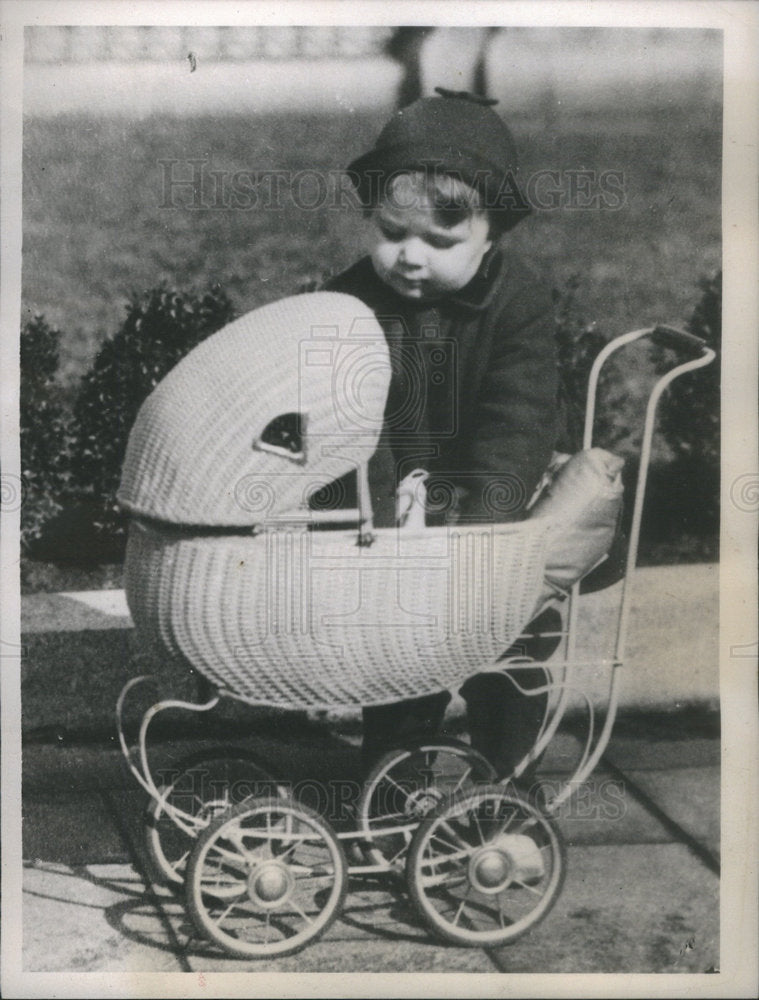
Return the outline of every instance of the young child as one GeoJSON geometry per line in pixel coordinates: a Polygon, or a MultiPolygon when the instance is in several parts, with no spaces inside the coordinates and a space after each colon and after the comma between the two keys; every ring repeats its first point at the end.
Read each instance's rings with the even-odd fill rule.
{"type": "MultiPolygon", "coordinates": [[[[427,495],[434,512],[427,522],[513,521],[522,518],[533,491],[550,460],[558,435],[557,372],[552,299],[519,257],[509,253],[503,236],[530,211],[516,184],[516,152],[510,132],[488,102],[466,94],[440,91],[441,96],[424,98],[397,112],[380,134],[373,149],[350,164],[349,175],[360,196],[369,226],[369,254],[325,286],[358,297],[374,312],[382,326],[391,352],[392,374],[382,439],[369,467],[376,524],[394,524],[394,490],[411,470],[427,470],[427,495]]],[[[545,696],[525,696],[501,674],[479,674],[462,686],[472,744],[490,759],[500,776],[508,773],[534,743],[545,709],[545,696]]],[[[439,730],[450,694],[441,694],[364,710],[363,764],[368,768],[383,751],[412,738],[429,738],[439,730]]],[[[543,668],[530,668],[515,675],[521,687],[534,687],[546,682],[543,668]]],[[[534,648],[525,651],[537,659],[550,651],[534,648]]]]}

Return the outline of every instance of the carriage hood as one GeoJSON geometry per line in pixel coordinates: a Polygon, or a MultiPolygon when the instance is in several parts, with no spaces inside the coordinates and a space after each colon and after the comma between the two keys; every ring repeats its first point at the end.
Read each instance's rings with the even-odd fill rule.
{"type": "Polygon", "coordinates": [[[117,500],[129,512],[180,525],[249,526],[288,512],[305,511],[313,494],[368,460],[378,443],[390,377],[390,363],[383,331],[367,306],[352,296],[328,291],[290,297],[250,312],[208,338],[180,361],[156,387],[140,408],[128,441],[117,500]]]}

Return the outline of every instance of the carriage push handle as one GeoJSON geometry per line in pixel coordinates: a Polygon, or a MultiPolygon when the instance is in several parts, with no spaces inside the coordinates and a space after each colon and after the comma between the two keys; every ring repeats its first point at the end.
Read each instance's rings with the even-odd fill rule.
{"type": "Polygon", "coordinates": [[[697,358],[710,350],[706,342],[701,338],[691,333],[666,325],[659,325],[652,330],[650,336],[652,341],[658,345],[685,353],[692,351],[697,358]]]}
{"type": "Polygon", "coordinates": [[[623,660],[626,637],[626,628],[629,611],[629,587],[637,561],[639,539],[647,479],[650,462],[657,407],[663,393],[673,381],[685,374],[710,364],[717,354],[699,337],[672,327],[658,326],[649,331],[643,331],[644,337],[647,333],[654,343],[669,347],[677,346],[692,355],[697,351],[696,356],[676,364],[661,376],[655,384],[651,392],[646,410],[640,454],[638,475],[635,492],[621,611],[618,629],[616,659],[623,660]]]}
{"type": "MultiPolygon", "coordinates": [[[[595,411],[600,373],[609,357],[618,350],[635,341],[647,337],[656,345],[672,349],[687,358],[677,362],[657,380],[650,393],[646,410],[641,441],[639,462],[619,611],[609,701],[606,717],[594,749],[575,776],[554,799],[553,806],[557,806],[568,797],[596,767],[609,741],[618,705],[620,668],[624,662],[627,631],[630,613],[633,575],[636,567],[641,525],[658,403],[664,391],[676,378],[712,363],[717,353],[701,338],[672,326],[658,325],[623,334],[608,343],[599,353],[592,366],[588,384],[583,449],[592,448],[595,411]]],[[[580,583],[572,588],[569,601],[567,659],[574,658],[574,638],[577,628],[580,583]]],[[[548,743],[544,736],[537,746],[541,749],[548,743]]]]}
{"type": "Polygon", "coordinates": [[[623,661],[629,606],[630,584],[636,564],[644,500],[658,403],[664,391],[674,380],[687,373],[710,364],[716,356],[716,352],[699,337],[674,327],[662,324],[621,335],[610,342],[600,351],[592,366],[588,384],[586,416],[582,448],[592,448],[595,411],[600,373],[608,358],[619,349],[641,338],[649,337],[652,342],[691,355],[688,359],[675,364],[657,380],[650,394],[646,410],[641,443],[638,475],[635,491],[616,647],[615,659],[619,662],[623,661]]]}
{"type": "MultiPolygon", "coordinates": [[[[692,357],[673,367],[656,383],[650,397],[644,432],[644,444],[650,416],[652,420],[660,396],[669,383],[684,373],[709,364],[716,356],[715,351],[700,337],[672,326],[660,324],[654,327],[645,328],[621,335],[612,340],[599,352],[592,366],[588,383],[586,413],[582,448],[586,449],[592,447],[598,384],[601,372],[609,357],[621,348],[639,339],[649,337],[653,343],[692,357]]],[[[653,434],[653,424],[650,429],[653,434]]]]}

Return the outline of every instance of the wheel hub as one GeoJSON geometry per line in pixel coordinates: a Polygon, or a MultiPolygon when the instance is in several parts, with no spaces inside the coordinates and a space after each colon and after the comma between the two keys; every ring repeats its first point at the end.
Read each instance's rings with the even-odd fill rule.
{"type": "Polygon", "coordinates": [[[408,797],[404,806],[404,811],[408,817],[417,819],[425,816],[433,809],[438,806],[443,797],[440,791],[432,787],[414,791],[409,793],[408,797]]]}
{"type": "Polygon", "coordinates": [[[496,894],[506,888],[513,879],[514,863],[508,852],[500,848],[491,846],[485,846],[477,851],[470,860],[469,867],[469,879],[472,886],[479,891],[485,894],[496,894]]]}
{"type": "Polygon", "coordinates": [[[248,877],[247,891],[252,902],[263,908],[273,908],[280,905],[288,899],[294,888],[295,883],[292,874],[286,865],[276,860],[269,860],[255,867],[248,877]]]}

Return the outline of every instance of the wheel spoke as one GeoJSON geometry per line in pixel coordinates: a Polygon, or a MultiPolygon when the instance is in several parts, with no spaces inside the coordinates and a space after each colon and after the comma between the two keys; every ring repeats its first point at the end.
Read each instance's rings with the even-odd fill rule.
{"type": "Polygon", "coordinates": [[[407,850],[409,841],[409,833],[403,834],[404,840],[403,844],[392,856],[389,860],[389,863],[392,864],[399,860],[403,857],[407,850]]]}
{"type": "Polygon", "coordinates": [[[369,820],[369,830],[373,833],[375,837],[381,837],[386,840],[404,835],[404,830],[398,830],[391,833],[387,831],[389,827],[400,827],[404,818],[403,814],[395,813],[380,817],[374,817],[369,820]]]}
{"type": "Polygon", "coordinates": [[[464,783],[469,778],[472,773],[473,768],[470,765],[462,774],[455,786],[453,788],[451,794],[455,795],[460,789],[464,783]]]}
{"type": "Polygon", "coordinates": [[[473,820],[477,830],[480,842],[480,845],[484,845],[485,840],[477,811],[474,811],[472,815],[473,820]]]}
{"type": "Polygon", "coordinates": [[[283,852],[277,855],[278,861],[284,862],[287,858],[289,854],[290,856],[295,849],[303,842],[296,840],[286,848],[283,852]]]}
{"type": "Polygon", "coordinates": [[[181,867],[186,863],[190,853],[190,850],[186,851],[175,861],[170,862],[171,867],[174,871],[178,872],[181,867]]]}
{"type": "MultiPolygon", "coordinates": [[[[441,857],[446,857],[449,855],[454,855],[458,852],[460,856],[462,848],[458,848],[456,844],[449,840],[445,839],[435,830],[430,837],[430,842],[429,847],[431,852],[433,849],[433,841],[435,841],[447,850],[445,854],[438,847],[438,851],[441,857]]],[[[466,845],[465,853],[469,853],[471,849],[470,845],[466,845]]]]}
{"type": "Polygon", "coordinates": [[[333,877],[335,873],[335,868],[330,859],[325,860],[315,859],[310,865],[304,862],[298,863],[289,863],[288,868],[294,876],[302,878],[324,878],[333,877]]]}
{"type": "Polygon", "coordinates": [[[449,863],[458,862],[469,857],[472,852],[472,849],[468,844],[465,850],[451,851],[445,854],[441,853],[420,859],[420,867],[426,867],[438,865],[444,863],[449,863]]]}
{"type": "Polygon", "coordinates": [[[236,908],[243,909],[242,905],[237,900],[233,900],[223,911],[218,917],[211,917],[212,922],[214,923],[216,927],[220,927],[223,920],[236,908]]]}
{"type": "Polygon", "coordinates": [[[229,876],[223,877],[223,873],[220,871],[214,875],[209,873],[203,876],[201,884],[208,894],[213,894],[220,891],[227,891],[234,887],[239,887],[238,896],[243,892],[240,880],[229,876]]]}
{"type": "Polygon", "coordinates": [[[388,774],[387,774],[384,779],[405,797],[407,800],[409,796],[409,790],[405,788],[400,784],[393,778],[388,774]]]}
{"type": "Polygon", "coordinates": [[[471,891],[471,887],[469,887],[461,900],[460,904],[456,912],[456,914],[453,920],[453,925],[456,926],[465,908],[469,895],[471,891]]]}
{"type": "Polygon", "coordinates": [[[231,867],[244,872],[247,868],[250,862],[244,856],[242,857],[223,847],[217,842],[212,845],[208,852],[207,858],[210,860],[211,851],[214,851],[218,857],[218,864],[226,863],[231,867]]]}
{"type": "MultiPolygon", "coordinates": [[[[516,810],[512,810],[506,818],[500,822],[496,829],[494,830],[489,839],[493,840],[505,834],[517,816],[516,810]]],[[[516,832],[521,833],[523,829],[526,829],[526,824],[523,823],[516,832]]]]}
{"type": "Polygon", "coordinates": [[[424,888],[435,888],[459,885],[466,881],[467,877],[466,873],[460,872],[453,872],[449,873],[442,873],[438,875],[432,874],[421,878],[421,883],[424,888]]]}
{"type": "Polygon", "coordinates": [[[307,923],[312,925],[314,921],[295,901],[293,898],[289,902],[296,911],[307,923]]]}
{"type": "Polygon", "coordinates": [[[469,854],[472,849],[472,845],[468,844],[453,828],[446,820],[441,821],[441,825],[445,831],[461,849],[465,850],[469,854]]]}
{"type": "Polygon", "coordinates": [[[247,864],[258,864],[264,856],[273,856],[271,845],[272,840],[281,840],[276,835],[276,831],[260,829],[248,829],[241,827],[235,827],[225,834],[225,838],[231,841],[247,864]],[[254,842],[251,847],[246,846],[246,839],[254,842]],[[268,855],[266,853],[268,848],[268,855]]]}
{"type": "Polygon", "coordinates": [[[334,873],[328,872],[316,875],[308,871],[294,875],[296,881],[305,883],[306,881],[317,882],[326,882],[328,883],[334,880],[334,873]]]}
{"type": "Polygon", "coordinates": [[[538,897],[542,897],[544,894],[541,890],[521,880],[515,878],[511,880],[510,885],[518,885],[519,887],[527,890],[538,897]]]}

